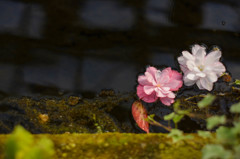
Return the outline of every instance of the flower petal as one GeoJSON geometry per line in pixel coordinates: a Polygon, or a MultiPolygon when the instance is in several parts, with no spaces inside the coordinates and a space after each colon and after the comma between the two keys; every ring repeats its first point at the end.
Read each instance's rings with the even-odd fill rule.
{"type": "Polygon", "coordinates": [[[212,72],[210,73],[208,73],[206,79],[207,77],[208,81],[212,82],[212,83],[217,81],[218,77],[217,77],[216,73],[212,72]]]}
{"type": "Polygon", "coordinates": [[[196,74],[190,72],[190,73],[187,74],[186,77],[187,78],[190,80],[196,80],[198,77],[197,78],[196,74]]]}
{"type": "Polygon", "coordinates": [[[194,56],[195,58],[195,65],[200,66],[198,65],[203,65],[204,63],[205,58],[206,54],[206,53],[205,49],[201,48],[199,49],[198,50],[194,56]]]}
{"type": "Polygon", "coordinates": [[[214,71],[216,74],[217,72],[218,77],[222,75],[222,72],[223,74],[226,70],[225,66],[220,62],[216,62],[213,66],[212,64],[213,69],[211,70],[214,71]]]}
{"type": "MultiPolygon", "coordinates": [[[[213,83],[206,78],[202,78],[201,77],[200,82],[203,88],[209,90],[207,91],[211,91],[213,88],[213,83]]],[[[200,88],[199,87],[199,89],[200,89],[200,88]]]]}
{"type": "Polygon", "coordinates": [[[187,51],[182,51],[182,53],[183,57],[187,60],[194,60],[194,58],[192,54],[191,54],[187,51]]]}
{"type": "Polygon", "coordinates": [[[140,75],[138,78],[138,83],[142,85],[152,85],[152,83],[148,81],[147,77],[143,75],[140,75]]]}
{"type": "Polygon", "coordinates": [[[137,94],[139,98],[140,99],[141,99],[146,102],[148,103],[152,103],[156,101],[158,98],[156,95],[156,94],[154,91],[152,94],[148,95],[144,92],[143,87],[144,86],[138,85],[137,90],[137,94]]]}
{"type": "Polygon", "coordinates": [[[182,80],[182,74],[174,70],[172,70],[171,73],[171,79],[180,80],[182,80]]]}
{"type": "Polygon", "coordinates": [[[183,84],[182,80],[172,80],[168,83],[163,85],[166,87],[169,87],[170,89],[170,91],[176,91],[180,88],[181,88],[183,84]]]}
{"type": "Polygon", "coordinates": [[[200,81],[200,78],[196,83],[199,89],[205,89],[202,85],[200,81]]]}
{"type": "Polygon", "coordinates": [[[158,84],[162,85],[169,82],[170,78],[169,75],[169,71],[165,69],[161,72],[161,74],[157,82],[158,84]]]}
{"type": "Polygon", "coordinates": [[[157,98],[158,97],[165,97],[167,96],[163,93],[161,88],[156,88],[155,90],[157,98]]]}
{"type": "Polygon", "coordinates": [[[150,73],[152,76],[153,77],[155,77],[155,72],[156,74],[157,70],[155,67],[149,66],[151,67],[147,67],[146,72],[150,73]]]}
{"type": "Polygon", "coordinates": [[[196,82],[196,80],[192,80],[188,79],[185,75],[183,79],[184,80],[184,84],[187,86],[191,86],[195,84],[196,82]]]}
{"type": "Polygon", "coordinates": [[[201,77],[202,77],[202,78],[206,76],[206,74],[202,72],[198,72],[197,74],[196,72],[196,76],[201,77]]]}
{"type": "Polygon", "coordinates": [[[216,62],[218,62],[221,57],[222,54],[221,51],[217,50],[215,51],[213,51],[209,53],[206,57],[205,61],[205,65],[214,64],[216,62]]]}
{"type": "Polygon", "coordinates": [[[163,97],[164,98],[160,98],[161,102],[165,105],[170,106],[173,102],[174,104],[174,99],[173,98],[163,97]]]}
{"type": "Polygon", "coordinates": [[[182,56],[179,56],[181,57],[177,57],[179,58],[177,59],[180,65],[185,65],[187,60],[182,56]]]}
{"type": "Polygon", "coordinates": [[[151,82],[151,85],[155,85],[156,83],[155,76],[152,76],[152,74],[148,72],[145,72],[145,75],[147,79],[147,82],[148,80],[150,84],[151,82]]]}
{"type": "Polygon", "coordinates": [[[195,44],[192,48],[192,54],[195,55],[196,55],[196,54],[200,49],[203,50],[201,49],[205,50],[206,48],[197,44],[195,44]]]}
{"type": "Polygon", "coordinates": [[[170,98],[175,98],[175,94],[172,92],[171,92],[166,96],[170,98]]]}
{"type": "Polygon", "coordinates": [[[156,86],[149,86],[145,85],[147,86],[143,86],[143,89],[146,94],[149,95],[153,93],[153,91],[155,91],[156,86]]]}
{"type": "Polygon", "coordinates": [[[186,66],[187,64],[187,68],[191,71],[198,71],[199,73],[199,70],[194,62],[195,61],[187,61],[186,66]]]}

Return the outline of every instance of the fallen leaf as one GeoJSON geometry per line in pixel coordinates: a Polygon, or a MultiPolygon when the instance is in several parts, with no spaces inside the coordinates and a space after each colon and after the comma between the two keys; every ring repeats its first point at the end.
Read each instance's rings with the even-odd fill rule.
{"type": "Polygon", "coordinates": [[[146,120],[148,115],[147,116],[147,112],[145,108],[141,102],[139,101],[135,101],[132,105],[132,114],[134,119],[139,127],[146,132],[149,133],[149,124],[146,120]]]}

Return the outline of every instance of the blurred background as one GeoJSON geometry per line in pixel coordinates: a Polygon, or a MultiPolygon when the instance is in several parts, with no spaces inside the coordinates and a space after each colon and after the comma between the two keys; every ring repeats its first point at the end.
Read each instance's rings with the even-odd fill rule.
{"type": "Polygon", "coordinates": [[[183,50],[189,50],[191,45],[198,43],[208,46],[209,51],[214,46],[219,46],[223,52],[223,61],[234,78],[240,78],[240,0],[234,0],[114,0],[0,0],[0,90],[2,94],[6,94],[11,96],[60,95],[67,93],[74,93],[90,98],[103,89],[111,89],[117,92],[130,92],[135,91],[136,81],[138,74],[144,71],[147,65],[162,66],[169,66],[178,69],[176,59],[183,50]]]}

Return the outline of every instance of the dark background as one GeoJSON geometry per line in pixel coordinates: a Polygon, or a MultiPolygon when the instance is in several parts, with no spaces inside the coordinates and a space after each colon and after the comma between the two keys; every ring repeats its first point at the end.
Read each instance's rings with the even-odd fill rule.
{"type": "Polygon", "coordinates": [[[139,72],[144,72],[146,65],[165,65],[177,68],[176,58],[180,55],[182,50],[189,50],[190,46],[196,43],[208,45],[209,49],[217,44],[223,52],[223,61],[234,78],[240,78],[240,0],[234,0],[0,0],[0,91],[10,96],[59,95],[67,93],[74,93],[88,97],[93,96],[103,89],[112,89],[117,92],[130,92],[135,91],[136,81],[139,72]]]}

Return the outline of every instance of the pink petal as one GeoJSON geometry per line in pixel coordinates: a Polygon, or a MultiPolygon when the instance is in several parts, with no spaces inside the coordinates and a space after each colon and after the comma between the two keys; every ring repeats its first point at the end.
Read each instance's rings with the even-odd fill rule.
{"type": "Polygon", "coordinates": [[[147,67],[146,72],[150,73],[152,76],[153,77],[155,77],[155,72],[156,74],[157,70],[155,67],[149,66],[151,67],[147,67]]]}
{"type": "Polygon", "coordinates": [[[163,97],[164,98],[160,98],[161,102],[165,105],[170,106],[174,101],[174,99],[173,98],[163,97]]]}
{"type": "Polygon", "coordinates": [[[144,92],[148,95],[152,94],[156,87],[154,86],[143,86],[143,88],[144,92]]]}
{"type": "Polygon", "coordinates": [[[181,74],[178,72],[174,70],[171,70],[170,66],[169,68],[166,69],[168,69],[170,78],[169,82],[164,84],[164,87],[169,87],[170,89],[170,91],[176,91],[181,87],[182,87],[183,82],[182,81],[182,74],[181,74]]]}
{"type": "Polygon", "coordinates": [[[217,50],[215,51],[213,51],[209,53],[206,57],[205,61],[205,65],[214,64],[216,62],[218,62],[221,56],[221,51],[217,50]]]}
{"type": "Polygon", "coordinates": [[[144,86],[138,85],[137,88],[137,94],[139,98],[140,99],[148,103],[152,103],[156,101],[158,98],[156,95],[156,93],[154,92],[150,95],[148,95],[144,92],[143,87],[144,86]]]}
{"type": "Polygon", "coordinates": [[[209,90],[207,91],[211,91],[213,88],[213,83],[206,78],[202,78],[201,77],[200,82],[203,88],[209,90]]]}
{"type": "Polygon", "coordinates": [[[182,80],[182,74],[174,70],[171,70],[171,79],[180,80],[182,80]]]}
{"type": "Polygon", "coordinates": [[[155,90],[157,97],[165,97],[167,96],[163,93],[161,88],[156,88],[155,90]]]}
{"type": "Polygon", "coordinates": [[[167,68],[162,71],[160,76],[157,82],[159,84],[161,84],[168,83],[170,79],[171,71],[170,73],[171,69],[169,66],[168,68],[167,68]]]}
{"type": "Polygon", "coordinates": [[[138,78],[138,83],[142,85],[152,85],[152,83],[148,81],[147,77],[143,75],[140,75],[138,78]]]}
{"type": "Polygon", "coordinates": [[[145,72],[145,76],[146,76],[148,82],[152,84],[150,85],[155,85],[156,83],[155,76],[152,76],[152,74],[148,72],[145,72]]]}
{"type": "Polygon", "coordinates": [[[168,83],[163,85],[170,88],[170,91],[176,91],[180,88],[182,87],[183,83],[183,81],[181,80],[172,80],[168,83]]]}
{"type": "Polygon", "coordinates": [[[175,98],[175,94],[172,92],[170,92],[167,97],[171,98],[175,98]]]}

